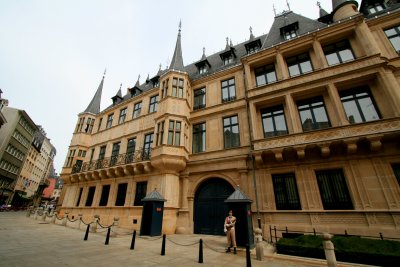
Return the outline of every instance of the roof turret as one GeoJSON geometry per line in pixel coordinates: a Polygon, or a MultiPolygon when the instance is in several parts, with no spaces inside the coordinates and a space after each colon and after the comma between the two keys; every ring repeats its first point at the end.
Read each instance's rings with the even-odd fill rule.
{"type": "Polygon", "coordinates": [[[97,114],[100,112],[100,107],[102,91],[105,77],[106,71],[105,69],[103,77],[96,92],[88,106],[85,110],[84,113],[88,113],[97,114]]]}
{"type": "Polygon", "coordinates": [[[179,24],[179,30],[175,48],[173,56],[169,69],[173,70],[184,71],[185,71],[183,61],[181,43],[181,21],[179,24]]]}

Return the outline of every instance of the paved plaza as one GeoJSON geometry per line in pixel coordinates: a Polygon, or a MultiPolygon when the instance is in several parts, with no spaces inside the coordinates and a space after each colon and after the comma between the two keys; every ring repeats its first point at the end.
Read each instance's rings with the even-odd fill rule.
{"type": "MultiPolygon", "coordinates": [[[[172,266],[176,267],[197,266],[246,266],[246,256],[244,250],[239,250],[237,255],[224,253],[225,237],[200,235],[175,235],[167,236],[165,256],[161,256],[162,239],[157,237],[145,238],[136,238],[135,249],[130,251],[132,237],[127,230],[123,236],[124,229],[119,229],[120,235],[110,238],[109,245],[105,245],[106,233],[105,229],[99,229],[99,233],[90,233],[87,241],[83,241],[85,233],[84,224],[79,230],[73,222],[67,227],[53,224],[49,221],[36,220],[32,217],[26,218],[26,212],[0,212],[0,266],[109,266],[172,266]],[[202,237],[204,244],[203,264],[198,263],[199,247],[198,242],[202,237]]],[[[256,260],[252,253],[252,266],[327,266],[323,260],[304,260],[300,258],[278,255],[268,257],[262,262],[256,260]]],[[[358,266],[356,265],[348,265],[340,264],[340,266],[358,266]]]]}

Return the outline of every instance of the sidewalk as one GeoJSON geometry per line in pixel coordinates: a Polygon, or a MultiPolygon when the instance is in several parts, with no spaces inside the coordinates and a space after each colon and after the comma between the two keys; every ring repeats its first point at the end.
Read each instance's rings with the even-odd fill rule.
{"type": "MultiPolygon", "coordinates": [[[[83,241],[85,233],[84,229],[76,229],[73,224],[67,227],[52,224],[47,221],[36,220],[26,217],[26,212],[2,212],[0,216],[0,266],[128,266],[171,266],[175,267],[198,266],[246,266],[245,250],[240,250],[237,255],[223,252],[226,241],[224,236],[192,235],[175,235],[167,236],[166,245],[166,256],[160,256],[162,239],[155,237],[144,238],[137,236],[134,250],[130,250],[132,236],[128,234],[110,238],[109,245],[104,245],[107,232],[103,229],[99,229],[103,233],[90,233],[87,241],[83,241]],[[203,264],[198,263],[199,249],[198,241],[201,237],[204,243],[203,250],[203,264]]],[[[262,262],[256,260],[252,254],[252,267],[269,266],[273,267],[282,266],[325,266],[324,261],[319,260],[308,262],[297,258],[278,255],[268,258],[262,262]]],[[[123,228],[118,231],[123,232],[123,228]]]]}

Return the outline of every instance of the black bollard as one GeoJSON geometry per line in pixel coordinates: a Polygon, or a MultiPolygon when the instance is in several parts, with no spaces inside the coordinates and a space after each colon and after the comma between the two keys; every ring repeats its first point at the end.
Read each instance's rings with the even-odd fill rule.
{"type": "Polygon", "coordinates": [[[133,250],[134,250],[135,245],[136,231],[135,229],[132,236],[132,239],[130,249],[133,250]]]}
{"type": "Polygon", "coordinates": [[[105,245],[108,245],[109,244],[109,240],[110,236],[111,227],[108,227],[107,236],[106,235],[105,245]]]}
{"type": "Polygon", "coordinates": [[[198,263],[203,263],[203,241],[204,240],[200,239],[199,248],[199,258],[198,263]]]}
{"type": "Polygon", "coordinates": [[[86,232],[84,237],[84,241],[87,241],[88,240],[88,236],[89,232],[90,224],[88,225],[87,226],[86,232]]]}
{"type": "Polygon", "coordinates": [[[161,255],[164,256],[165,254],[165,250],[166,236],[167,235],[163,234],[162,246],[161,251],[161,255]]]}
{"type": "Polygon", "coordinates": [[[251,262],[250,253],[250,249],[248,244],[246,244],[246,267],[251,267],[251,262]]]}

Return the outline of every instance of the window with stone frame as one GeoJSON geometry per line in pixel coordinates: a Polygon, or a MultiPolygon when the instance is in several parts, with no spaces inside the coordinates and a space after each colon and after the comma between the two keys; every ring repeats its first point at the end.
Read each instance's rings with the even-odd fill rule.
{"type": "Polygon", "coordinates": [[[345,177],[342,169],[335,169],[331,170],[316,171],[316,176],[322,202],[323,206],[325,210],[342,210],[353,209],[353,205],[350,196],[345,177]]]}
{"type": "Polygon", "coordinates": [[[79,188],[79,192],[78,197],[76,203],[76,205],[74,205],[78,207],[80,203],[83,192],[83,188],[81,188],[83,187],[79,188]]]}
{"type": "Polygon", "coordinates": [[[331,127],[331,125],[326,111],[324,102],[322,97],[316,97],[308,99],[297,101],[297,105],[302,125],[303,131],[309,131],[326,128],[331,127]]]}
{"type": "Polygon", "coordinates": [[[311,60],[308,53],[304,53],[288,58],[286,60],[290,76],[291,77],[293,77],[305,74],[313,71],[313,68],[311,60]]]}
{"type": "Polygon", "coordinates": [[[198,89],[194,91],[194,99],[193,110],[196,110],[201,109],[206,107],[206,88],[204,87],[205,88],[198,89]]]}
{"type": "Polygon", "coordinates": [[[95,119],[89,118],[88,117],[86,126],[85,131],[87,133],[92,133],[93,126],[95,121],[95,119]]]}
{"type": "Polygon", "coordinates": [[[387,37],[396,51],[396,52],[400,53],[400,25],[399,25],[392,28],[387,29],[384,31],[387,37]]]}
{"type": "Polygon", "coordinates": [[[350,45],[350,42],[348,40],[344,40],[322,47],[327,61],[329,66],[340,64],[349,61],[354,60],[355,58],[354,54],[350,45]]]}
{"type": "Polygon", "coordinates": [[[234,57],[232,53],[226,53],[223,55],[222,56],[223,65],[227,65],[231,63],[233,63],[234,59],[234,57]]]}
{"type": "Polygon", "coordinates": [[[223,118],[223,128],[224,134],[223,132],[224,138],[224,148],[228,148],[239,147],[240,145],[239,126],[238,117],[237,115],[229,117],[223,118]]]}
{"type": "Polygon", "coordinates": [[[91,186],[90,188],[89,186],[88,193],[85,205],[87,207],[92,206],[96,187],[95,186],[91,186]]]}
{"type": "Polygon", "coordinates": [[[160,121],[162,122],[157,123],[156,142],[156,145],[161,145],[163,144],[164,128],[165,121],[160,121]]]}
{"type": "Polygon", "coordinates": [[[107,119],[106,128],[107,129],[111,127],[112,125],[114,113],[110,114],[109,114],[107,119]]]}
{"type": "Polygon", "coordinates": [[[127,189],[127,183],[119,183],[117,189],[117,194],[115,204],[115,206],[124,206],[126,197],[127,189]]]}
{"type": "Polygon", "coordinates": [[[162,82],[162,86],[161,91],[162,95],[161,97],[162,99],[168,96],[168,95],[169,79],[166,79],[166,80],[162,82]]]}
{"type": "Polygon", "coordinates": [[[135,156],[136,142],[136,138],[130,138],[127,143],[126,158],[126,163],[130,163],[134,162],[135,159],[134,154],[135,156]]]}
{"type": "Polygon", "coordinates": [[[156,112],[157,111],[158,101],[158,95],[157,95],[150,97],[149,112],[150,113],[156,112]]]}
{"type": "Polygon", "coordinates": [[[284,135],[288,134],[288,131],[286,123],[283,105],[277,105],[279,106],[270,107],[262,109],[261,110],[262,125],[263,125],[264,134],[264,138],[277,136],[284,135]]]}
{"type": "Polygon", "coordinates": [[[109,195],[110,189],[110,185],[103,185],[102,188],[101,198],[100,199],[99,206],[107,206],[108,202],[109,195]]]}
{"type": "Polygon", "coordinates": [[[120,149],[120,146],[121,142],[116,142],[118,143],[114,143],[112,148],[112,152],[110,162],[110,166],[114,166],[118,162],[118,158],[120,149]]]}
{"type": "Polygon", "coordinates": [[[255,69],[255,73],[256,81],[257,86],[260,86],[266,84],[272,83],[277,81],[276,73],[274,64],[269,64],[255,69]]]}
{"type": "Polygon", "coordinates": [[[151,158],[151,154],[153,139],[153,133],[150,133],[145,135],[143,149],[142,156],[142,160],[149,160],[151,158]]]}
{"type": "Polygon", "coordinates": [[[386,8],[384,2],[383,4],[383,0],[381,4],[380,2],[369,5],[367,6],[369,14],[374,14],[378,12],[382,11],[386,8]]]}
{"type": "Polygon", "coordinates": [[[181,122],[179,121],[170,120],[169,123],[168,133],[167,144],[170,145],[180,146],[181,132],[181,122]]]}
{"type": "Polygon", "coordinates": [[[120,110],[119,123],[120,124],[124,123],[126,118],[126,116],[127,108],[124,108],[120,110]]]}
{"type": "Polygon", "coordinates": [[[193,138],[192,149],[192,153],[197,153],[204,152],[206,149],[206,123],[201,123],[199,124],[193,125],[193,138]]]}
{"type": "Polygon", "coordinates": [[[179,78],[173,78],[172,85],[172,96],[176,97],[183,98],[184,84],[184,80],[179,78]]]}
{"type": "Polygon", "coordinates": [[[97,131],[99,132],[101,128],[103,118],[100,118],[97,131]]]}
{"type": "Polygon", "coordinates": [[[355,123],[359,123],[371,121],[381,119],[375,103],[368,86],[364,86],[356,88],[347,90],[340,92],[340,97],[345,110],[346,115],[348,119],[351,124],[355,123]]]}
{"type": "Polygon", "coordinates": [[[284,174],[276,174],[272,175],[276,207],[277,210],[301,210],[301,206],[297,187],[296,180],[294,173],[288,173],[284,174]]]}
{"type": "Polygon", "coordinates": [[[134,206],[143,206],[143,204],[142,199],[145,198],[147,190],[147,182],[137,182],[136,185],[135,197],[134,202],[134,206]]]}
{"type": "Polygon", "coordinates": [[[236,93],[235,80],[234,78],[230,78],[232,79],[225,80],[221,82],[221,87],[222,103],[232,101],[236,99],[236,93]]]}
{"type": "Polygon", "coordinates": [[[137,102],[139,103],[135,103],[134,105],[133,118],[136,118],[140,116],[142,107],[142,102],[137,102]]]}

